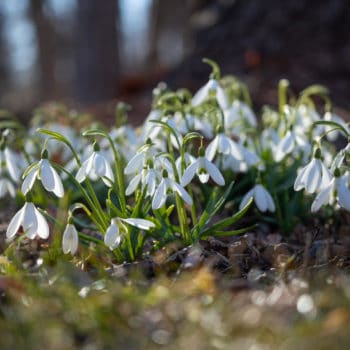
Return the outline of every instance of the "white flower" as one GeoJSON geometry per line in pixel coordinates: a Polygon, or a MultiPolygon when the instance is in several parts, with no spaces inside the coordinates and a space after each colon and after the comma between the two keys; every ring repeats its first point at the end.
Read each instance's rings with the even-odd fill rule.
{"type": "Polygon", "coordinates": [[[34,205],[32,202],[26,202],[22,208],[18,211],[12,219],[9,224],[6,232],[6,236],[8,239],[12,239],[18,231],[21,226],[25,235],[29,238],[33,239],[37,236],[43,239],[47,239],[49,235],[49,227],[44,217],[34,205]]]}
{"type": "Polygon", "coordinates": [[[162,207],[165,203],[169,192],[176,192],[187,204],[191,206],[193,204],[192,199],[186,190],[180,185],[166,175],[162,179],[158,187],[155,192],[152,202],[152,209],[158,209],[162,207]]]}
{"type": "Polygon", "coordinates": [[[271,195],[270,194],[261,184],[257,184],[249,191],[246,194],[243,198],[240,204],[239,208],[240,210],[245,207],[249,200],[253,197],[255,203],[258,208],[261,212],[265,212],[267,211],[274,212],[275,210],[275,205],[271,195]]]}
{"type": "Polygon", "coordinates": [[[5,147],[5,149],[0,151],[0,161],[1,167],[5,166],[6,170],[7,168],[8,173],[13,180],[13,181],[17,182],[19,181],[22,170],[23,161],[18,154],[17,154],[7,147],[5,147]]]}
{"type": "Polygon", "coordinates": [[[221,153],[227,155],[231,155],[238,160],[243,160],[244,158],[242,147],[238,144],[232,140],[226,135],[223,133],[218,133],[215,138],[211,141],[207,148],[205,153],[206,157],[209,161],[213,160],[216,154],[217,153],[221,153]]]}
{"type": "Polygon", "coordinates": [[[197,92],[193,97],[192,102],[192,104],[194,107],[199,105],[205,101],[212,91],[215,95],[216,99],[221,109],[227,109],[229,106],[228,98],[224,90],[220,85],[217,80],[213,79],[210,79],[207,83],[207,84],[200,88],[197,92]]]}
{"type": "Polygon", "coordinates": [[[51,165],[49,161],[45,158],[36,163],[28,173],[25,178],[23,182],[21,190],[23,194],[27,194],[29,190],[31,190],[36,179],[40,179],[44,187],[47,191],[52,192],[58,197],[63,197],[64,193],[63,185],[61,180],[55,169],[51,165]]]}
{"type": "Polygon", "coordinates": [[[297,177],[294,184],[294,190],[298,191],[305,188],[306,192],[310,193],[314,193],[325,188],[330,182],[332,177],[330,172],[321,160],[318,158],[313,157],[309,164],[302,168],[297,177]]]}
{"type": "Polygon", "coordinates": [[[141,182],[142,185],[142,189],[146,188],[147,186],[146,195],[151,196],[154,194],[157,182],[158,181],[160,180],[161,176],[160,172],[152,167],[150,167],[142,169],[141,173],[134,176],[131,180],[127,188],[126,189],[126,196],[130,195],[135,192],[135,191],[141,182]]]}
{"type": "MultiPolygon", "coordinates": [[[[345,121],[339,116],[333,113],[327,112],[326,112],[324,116],[324,120],[327,121],[331,121],[335,122],[339,124],[349,132],[350,132],[349,127],[345,121]]],[[[334,126],[326,125],[325,127],[325,131],[327,134],[326,136],[328,140],[334,142],[338,137],[340,132],[339,130],[335,130],[331,132],[330,132],[333,128],[334,130],[334,126]]]]}
{"type": "Polygon", "coordinates": [[[287,154],[289,154],[298,149],[303,149],[307,154],[310,146],[306,139],[301,136],[294,131],[292,131],[288,130],[284,137],[282,138],[276,147],[275,152],[275,160],[278,162],[282,160],[287,154]]]}
{"type": "Polygon", "coordinates": [[[0,181],[0,198],[4,197],[7,192],[11,195],[10,196],[14,198],[16,195],[16,190],[12,182],[9,180],[5,178],[1,178],[0,181]]]}
{"type": "Polygon", "coordinates": [[[235,100],[230,108],[224,112],[225,121],[225,125],[230,129],[237,125],[241,124],[245,120],[250,126],[255,127],[257,126],[257,122],[256,117],[254,113],[250,107],[245,103],[239,100],[235,100]]]}
{"type": "Polygon", "coordinates": [[[76,175],[76,179],[79,183],[83,182],[86,178],[88,176],[93,179],[101,178],[106,185],[107,186],[112,187],[114,180],[114,175],[110,165],[108,161],[102,153],[101,151],[94,151],[83,163],[76,175]]]}
{"type": "Polygon", "coordinates": [[[124,174],[127,175],[138,173],[143,169],[144,165],[146,165],[149,160],[154,160],[155,156],[159,153],[153,145],[154,144],[147,143],[141,147],[137,152],[130,160],[126,166],[124,170],[124,174]]]}
{"type": "Polygon", "coordinates": [[[221,173],[217,167],[204,156],[200,156],[200,157],[185,169],[184,173],[180,182],[183,187],[187,186],[192,180],[196,173],[202,183],[207,183],[210,176],[214,182],[221,186],[225,186],[225,181],[221,173]]]}
{"type": "Polygon", "coordinates": [[[110,225],[107,229],[104,238],[104,242],[112,251],[120,245],[122,241],[122,237],[121,232],[126,233],[128,228],[123,224],[125,223],[138,228],[142,230],[148,230],[156,226],[154,223],[148,220],[136,218],[130,218],[126,219],[120,218],[113,218],[110,225]]]}
{"type": "Polygon", "coordinates": [[[74,225],[72,224],[67,224],[63,234],[62,241],[62,249],[65,255],[66,254],[70,253],[73,255],[77,252],[78,248],[78,241],[79,241],[78,237],[78,233],[74,225]]]}

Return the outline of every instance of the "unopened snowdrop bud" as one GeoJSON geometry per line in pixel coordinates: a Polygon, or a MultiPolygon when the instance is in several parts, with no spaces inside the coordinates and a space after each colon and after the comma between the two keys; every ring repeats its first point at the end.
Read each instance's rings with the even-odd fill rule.
{"type": "Polygon", "coordinates": [[[62,241],[62,249],[65,255],[71,253],[69,254],[75,255],[78,249],[78,244],[79,240],[78,237],[78,233],[73,223],[70,219],[67,225],[63,234],[62,241]]]}
{"type": "Polygon", "coordinates": [[[251,190],[246,193],[241,202],[239,208],[240,210],[244,208],[252,197],[253,197],[255,203],[258,208],[261,212],[265,212],[267,211],[274,212],[275,210],[275,205],[272,197],[268,191],[260,184],[256,184],[251,190]]]}

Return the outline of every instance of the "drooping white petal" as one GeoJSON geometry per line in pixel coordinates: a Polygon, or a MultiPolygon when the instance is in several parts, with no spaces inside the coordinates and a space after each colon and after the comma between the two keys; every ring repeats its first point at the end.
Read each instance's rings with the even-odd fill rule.
{"type": "Polygon", "coordinates": [[[72,224],[67,224],[67,225],[63,234],[62,239],[62,249],[64,254],[66,254],[70,253],[73,255],[77,252],[79,239],[78,238],[78,233],[74,225],[72,224]]]}
{"type": "Polygon", "coordinates": [[[306,166],[302,168],[297,176],[297,177],[294,184],[294,190],[297,191],[298,191],[304,188],[305,186],[305,173],[308,167],[308,165],[306,165],[306,166]]]}
{"type": "Polygon", "coordinates": [[[181,186],[185,187],[186,186],[191,182],[197,171],[200,165],[200,163],[199,159],[197,160],[186,168],[180,182],[181,186]]]}
{"type": "Polygon", "coordinates": [[[193,97],[192,100],[192,106],[196,107],[197,106],[201,104],[207,97],[208,96],[211,85],[210,80],[208,83],[199,89],[193,97]]]}
{"type": "Polygon", "coordinates": [[[141,174],[138,174],[134,177],[133,177],[128,186],[126,189],[126,194],[127,196],[132,194],[133,193],[134,193],[140,182],[141,178],[141,174]]]}
{"type": "Polygon", "coordinates": [[[205,168],[210,176],[213,180],[215,182],[220,186],[224,186],[225,185],[225,181],[221,173],[217,167],[212,163],[209,160],[205,159],[205,168]]]}
{"type": "Polygon", "coordinates": [[[151,196],[154,194],[156,186],[156,172],[152,169],[150,169],[147,174],[146,177],[145,181],[147,185],[147,194],[151,196]]]}
{"type": "Polygon", "coordinates": [[[63,197],[64,193],[63,185],[61,180],[55,169],[52,167],[47,159],[42,159],[40,163],[40,171],[41,181],[44,187],[47,191],[52,192],[58,197],[63,197]]]}
{"type": "Polygon", "coordinates": [[[205,154],[206,158],[210,160],[211,161],[213,160],[216,154],[218,147],[219,139],[218,134],[209,144],[206,149],[205,154]]]}
{"type": "Polygon", "coordinates": [[[6,161],[7,168],[10,175],[15,182],[18,182],[20,178],[20,170],[18,166],[18,160],[16,156],[10,149],[6,148],[5,147],[4,153],[6,161]]]}
{"type": "Polygon", "coordinates": [[[143,160],[145,156],[144,152],[139,152],[141,153],[136,153],[131,159],[126,166],[124,170],[124,174],[129,175],[136,172],[142,170],[143,160]]]}
{"type": "Polygon", "coordinates": [[[84,181],[87,175],[91,170],[94,159],[94,152],[90,157],[83,162],[75,177],[78,182],[80,183],[84,181]]]}
{"type": "Polygon", "coordinates": [[[163,178],[160,184],[156,190],[152,201],[152,209],[158,209],[163,206],[166,200],[166,184],[164,179],[163,178]]]}
{"type": "Polygon", "coordinates": [[[8,226],[6,233],[6,237],[7,239],[11,239],[15,236],[18,231],[20,226],[21,226],[23,219],[23,217],[25,210],[27,202],[15,215],[11,220],[8,226]]]}
{"type": "Polygon", "coordinates": [[[36,234],[41,238],[43,239],[47,239],[49,236],[49,227],[47,222],[43,215],[39,212],[39,210],[35,208],[35,213],[37,220],[38,225],[36,234]]]}
{"type": "Polygon", "coordinates": [[[349,211],[350,209],[350,191],[347,185],[346,180],[344,177],[337,179],[337,183],[338,201],[340,206],[349,211]]]}
{"type": "Polygon", "coordinates": [[[120,220],[125,222],[140,229],[144,230],[148,230],[155,227],[155,224],[152,222],[148,220],[136,218],[130,218],[124,219],[120,218],[120,220]]]}
{"type": "Polygon", "coordinates": [[[24,232],[27,237],[31,239],[34,239],[37,234],[38,226],[38,219],[36,215],[36,209],[33,203],[32,202],[28,202],[27,204],[26,202],[26,207],[24,212],[22,225],[23,229],[24,232]]]}
{"type": "Polygon", "coordinates": [[[218,85],[216,91],[216,95],[217,101],[221,109],[224,110],[228,108],[229,108],[229,103],[228,98],[225,91],[224,90],[220,85],[218,85]]]}
{"type": "Polygon", "coordinates": [[[94,159],[93,166],[94,169],[96,174],[101,177],[102,176],[104,176],[106,172],[106,159],[99,153],[101,152],[96,152],[94,159]]]}
{"type": "Polygon", "coordinates": [[[173,181],[171,186],[172,186],[173,191],[178,193],[181,198],[189,205],[192,206],[193,202],[192,199],[187,191],[181,186],[175,182],[173,181]]]}
{"type": "Polygon", "coordinates": [[[305,175],[305,190],[309,193],[313,193],[319,188],[321,181],[321,169],[317,159],[313,158],[305,172],[304,177],[305,175]]]}
{"type": "Polygon", "coordinates": [[[291,131],[288,131],[284,137],[283,137],[279,143],[276,148],[275,160],[279,162],[280,161],[289,153],[292,152],[295,143],[294,138],[294,137],[291,131]]]}
{"type": "Polygon", "coordinates": [[[322,179],[321,181],[320,188],[321,190],[327,186],[331,181],[332,180],[332,176],[329,170],[324,164],[323,162],[319,162],[321,163],[322,179]]]}
{"type": "Polygon", "coordinates": [[[104,243],[112,250],[119,246],[121,244],[122,238],[119,231],[119,227],[115,219],[112,219],[112,221],[111,225],[107,228],[104,238],[104,243]]]}
{"type": "Polygon", "coordinates": [[[254,197],[254,188],[250,190],[244,195],[244,196],[240,204],[239,209],[240,210],[241,210],[246,206],[250,199],[254,197]]]}
{"type": "Polygon", "coordinates": [[[259,184],[254,187],[254,200],[258,208],[261,212],[263,212],[267,211],[268,207],[268,205],[265,190],[262,185],[259,184]]]}
{"type": "Polygon", "coordinates": [[[334,180],[332,180],[332,182],[325,188],[320,192],[318,194],[315,198],[312,204],[311,208],[311,212],[315,212],[319,210],[321,207],[322,206],[328,203],[329,203],[330,199],[331,192],[333,189],[333,184],[334,180]]]}
{"type": "Polygon", "coordinates": [[[25,195],[31,190],[37,177],[39,171],[39,167],[37,166],[35,166],[27,175],[24,180],[22,184],[21,189],[22,193],[25,195]]]}

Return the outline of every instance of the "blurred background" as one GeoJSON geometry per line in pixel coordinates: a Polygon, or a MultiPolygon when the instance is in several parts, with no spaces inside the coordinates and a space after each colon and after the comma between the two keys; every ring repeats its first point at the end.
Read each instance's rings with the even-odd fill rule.
{"type": "Polygon", "coordinates": [[[134,123],[141,121],[147,114],[151,100],[152,90],[160,80],[167,82],[171,88],[186,87],[193,91],[206,82],[210,69],[200,61],[204,57],[212,58],[220,64],[223,74],[232,74],[241,78],[248,84],[257,108],[266,103],[276,104],[276,84],[280,78],[288,78],[296,92],[310,84],[317,83],[325,84],[330,88],[333,101],[340,107],[346,109],[350,107],[350,0],[296,0],[290,1],[266,0],[32,0],[0,0],[0,97],[1,108],[9,109],[27,120],[33,108],[49,101],[61,101],[75,108],[85,108],[108,120],[117,101],[124,101],[132,104],[131,118],[134,123]]]}

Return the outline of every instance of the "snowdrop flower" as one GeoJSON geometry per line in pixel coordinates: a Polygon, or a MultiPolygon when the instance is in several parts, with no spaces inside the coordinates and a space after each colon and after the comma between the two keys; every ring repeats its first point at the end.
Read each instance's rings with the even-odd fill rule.
{"type": "Polygon", "coordinates": [[[196,160],[190,165],[186,168],[182,177],[181,182],[181,186],[185,187],[190,183],[195,175],[196,174],[198,175],[199,179],[202,183],[207,183],[210,176],[215,183],[216,183],[220,186],[225,186],[225,181],[221,173],[217,167],[205,156],[203,148],[200,148],[199,152],[199,156],[197,160],[196,160]]]}
{"type": "Polygon", "coordinates": [[[142,230],[148,230],[155,227],[154,223],[148,220],[135,218],[130,218],[126,219],[120,218],[113,218],[109,227],[107,228],[104,239],[104,243],[112,250],[118,247],[122,242],[122,237],[121,233],[127,233],[127,228],[124,222],[130,225],[138,228],[142,230]]]}
{"type": "Polygon", "coordinates": [[[146,144],[139,148],[135,155],[133,156],[127,164],[124,170],[124,175],[129,175],[141,172],[141,171],[145,165],[146,165],[149,160],[153,160],[155,157],[159,152],[158,151],[154,146],[151,140],[147,138],[146,144]]]}
{"type": "Polygon", "coordinates": [[[236,124],[240,124],[244,121],[248,123],[250,126],[255,127],[257,126],[257,120],[255,115],[251,108],[245,103],[239,100],[235,100],[230,108],[224,111],[225,123],[225,124],[229,128],[233,128],[236,124]]]}
{"type": "Polygon", "coordinates": [[[17,154],[7,147],[1,146],[2,150],[0,150],[0,160],[1,168],[5,168],[10,176],[13,180],[13,181],[18,182],[20,179],[20,177],[22,170],[23,161],[17,154]]]}
{"type": "Polygon", "coordinates": [[[64,231],[62,239],[62,249],[64,254],[69,254],[69,253],[73,255],[77,252],[78,248],[78,241],[79,241],[78,237],[78,233],[75,227],[72,223],[68,223],[64,231]]]}
{"type": "Polygon", "coordinates": [[[228,136],[224,134],[222,129],[220,126],[219,132],[216,136],[210,143],[207,148],[205,153],[206,157],[209,161],[212,161],[217,153],[221,153],[226,155],[230,154],[231,155],[238,160],[244,160],[243,152],[240,145],[233,141],[228,136]]]}
{"type": "Polygon", "coordinates": [[[308,150],[310,147],[309,143],[302,137],[294,131],[288,130],[284,137],[282,138],[276,147],[275,152],[275,160],[278,162],[282,160],[286,155],[291,153],[297,149],[298,148],[300,148],[304,150],[308,150]]]}
{"type": "Polygon", "coordinates": [[[159,209],[165,204],[167,197],[169,193],[174,192],[178,194],[182,198],[184,202],[191,206],[193,203],[192,199],[186,190],[183,188],[184,186],[179,184],[172,179],[168,177],[168,172],[165,170],[163,170],[163,176],[161,181],[155,192],[152,202],[152,209],[159,209]]]}
{"type": "Polygon", "coordinates": [[[5,178],[1,178],[0,181],[0,198],[3,198],[7,193],[11,194],[9,195],[14,198],[16,195],[16,190],[12,182],[9,180],[5,178]]]}
{"type": "Polygon", "coordinates": [[[16,234],[21,226],[26,237],[33,239],[37,236],[43,239],[47,239],[49,235],[49,226],[44,217],[34,205],[32,202],[26,202],[22,208],[17,212],[10,222],[7,229],[6,234],[6,238],[13,239],[16,234]]]}
{"type": "Polygon", "coordinates": [[[267,211],[274,212],[275,210],[275,205],[272,197],[268,191],[260,184],[256,184],[251,190],[246,193],[241,202],[239,208],[240,210],[244,208],[252,197],[253,197],[255,203],[258,208],[261,212],[265,212],[267,211]]]}
{"type": "Polygon", "coordinates": [[[192,105],[195,107],[199,105],[205,101],[210,94],[210,93],[214,93],[216,98],[217,102],[222,110],[227,109],[229,106],[228,98],[225,91],[224,90],[216,79],[211,79],[202,87],[201,87],[193,97],[192,101],[192,105]]]}
{"type": "Polygon", "coordinates": [[[332,178],[331,173],[321,160],[320,157],[320,151],[318,148],[315,153],[315,157],[313,157],[309,164],[302,168],[297,177],[294,184],[294,190],[298,191],[305,188],[306,192],[310,193],[314,193],[325,188],[330,182],[332,178]]]}
{"type": "Polygon", "coordinates": [[[23,182],[21,189],[23,194],[27,194],[32,188],[36,179],[40,179],[44,187],[47,191],[52,192],[58,197],[63,197],[64,193],[64,190],[62,182],[57,172],[51,165],[47,158],[47,150],[43,150],[42,159],[38,162],[31,166],[30,171],[26,175],[23,182]]]}
{"type": "Polygon", "coordinates": [[[161,175],[160,171],[154,169],[153,162],[149,161],[147,166],[146,166],[142,169],[141,173],[135,175],[131,180],[127,188],[126,189],[126,196],[130,195],[135,192],[140,183],[142,184],[142,189],[143,189],[147,188],[146,193],[146,195],[151,196],[154,194],[157,182],[159,182],[161,177],[161,175]]]}
{"type": "Polygon", "coordinates": [[[99,149],[99,146],[95,143],[93,152],[82,164],[76,175],[76,179],[79,183],[83,182],[86,178],[88,176],[93,179],[101,178],[107,187],[112,187],[114,180],[114,175],[110,165],[106,158],[99,149]]]}
{"type": "Polygon", "coordinates": [[[311,207],[311,211],[314,212],[318,211],[322,206],[328,204],[332,204],[336,201],[339,205],[347,210],[350,210],[350,191],[347,185],[346,177],[340,177],[339,170],[335,169],[334,177],[326,187],[318,193],[313,202],[311,207]]]}

